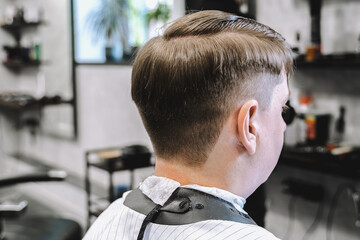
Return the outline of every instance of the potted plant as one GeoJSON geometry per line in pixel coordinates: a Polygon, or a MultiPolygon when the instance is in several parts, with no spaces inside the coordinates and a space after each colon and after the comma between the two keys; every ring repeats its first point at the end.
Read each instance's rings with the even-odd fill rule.
{"type": "Polygon", "coordinates": [[[146,15],[148,25],[153,20],[160,21],[164,23],[170,18],[171,9],[170,8],[166,3],[159,3],[157,7],[152,11],[148,12],[146,15]]]}
{"type": "Polygon", "coordinates": [[[114,59],[112,53],[114,43],[113,39],[115,35],[119,35],[122,44],[123,50],[127,48],[128,23],[127,18],[128,5],[128,0],[102,0],[98,8],[90,12],[88,16],[88,25],[91,29],[95,40],[99,40],[102,37],[106,39],[105,55],[107,61],[113,61],[114,59]]]}
{"type": "Polygon", "coordinates": [[[167,3],[159,3],[155,9],[151,11],[149,11],[146,15],[146,20],[148,28],[149,36],[147,37],[152,37],[150,33],[152,29],[155,29],[160,27],[168,21],[170,17],[171,10],[167,3]]]}

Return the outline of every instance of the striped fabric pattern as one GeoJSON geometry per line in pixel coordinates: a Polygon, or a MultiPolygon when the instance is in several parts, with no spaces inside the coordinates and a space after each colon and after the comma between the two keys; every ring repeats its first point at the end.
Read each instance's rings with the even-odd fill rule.
{"type": "MultiPolygon", "coordinates": [[[[251,240],[279,240],[275,236],[266,230],[258,226],[228,221],[218,220],[207,220],[192,224],[180,225],[163,225],[150,223],[147,228],[144,235],[144,239],[149,240],[175,239],[180,240],[205,240],[209,239],[224,240],[234,240],[238,239],[251,240]]],[[[85,236],[83,240],[131,240],[136,239],[145,216],[123,205],[124,198],[121,198],[110,205],[108,209],[101,214],[91,227],[85,236]]]]}

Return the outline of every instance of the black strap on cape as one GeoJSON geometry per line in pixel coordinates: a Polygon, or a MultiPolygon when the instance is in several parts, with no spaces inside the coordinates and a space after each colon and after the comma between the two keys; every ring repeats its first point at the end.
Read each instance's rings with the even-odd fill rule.
{"type": "Polygon", "coordinates": [[[150,222],[158,224],[171,225],[179,225],[195,223],[200,221],[209,220],[223,220],[256,225],[256,224],[250,216],[237,210],[232,204],[224,200],[214,196],[194,189],[182,188],[180,187],[175,190],[163,206],[155,203],[144,194],[140,189],[136,189],[130,192],[125,199],[124,205],[146,216],[143,222],[137,240],[142,239],[146,228],[150,222]]]}

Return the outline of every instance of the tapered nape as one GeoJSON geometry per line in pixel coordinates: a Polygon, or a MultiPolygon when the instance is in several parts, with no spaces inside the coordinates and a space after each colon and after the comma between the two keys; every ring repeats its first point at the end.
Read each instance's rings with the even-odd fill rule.
{"type": "Polygon", "coordinates": [[[157,155],[166,158],[183,158],[186,164],[199,164],[204,163],[215,144],[226,119],[237,102],[251,98],[255,98],[259,100],[261,106],[265,107],[272,95],[272,91],[276,85],[280,83],[282,70],[288,75],[292,74],[293,62],[290,48],[282,36],[270,28],[253,20],[240,17],[218,11],[204,11],[188,15],[172,23],[166,30],[163,36],[153,38],[139,51],[133,64],[132,79],[132,97],[137,106],[147,131],[150,137],[157,155]]]}

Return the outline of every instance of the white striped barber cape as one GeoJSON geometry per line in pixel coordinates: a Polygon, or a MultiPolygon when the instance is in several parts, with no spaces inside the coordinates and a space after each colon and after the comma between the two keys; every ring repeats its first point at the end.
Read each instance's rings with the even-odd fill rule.
{"type": "MultiPolygon", "coordinates": [[[[170,239],[187,240],[205,240],[209,239],[230,240],[242,239],[247,240],[280,240],[271,233],[261,227],[254,225],[222,220],[205,220],[193,224],[177,225],[163,225],[150,223],[147,227],[143,239],[150,240],[170,239]]],[[[124,200],[127,194],[122,198],[117,200],[110,205],[99,217],[90,228],[83,239],[86,240],[131,240],[136,239],[145,216],[123,205],[124,200]]],[[[172,180],[153,176],[148,178],[141,184],[140,189],[155,202],[159,204],[164,203],[172,193],[180,184],[172,180]]],[[[194,188],[222,198],[232,203],[239,210],[244,212],[243,207],[245,200],[233,194],[220,189],[210,188],[194,185],[182,186],[185,187],[194,188]]]]}

